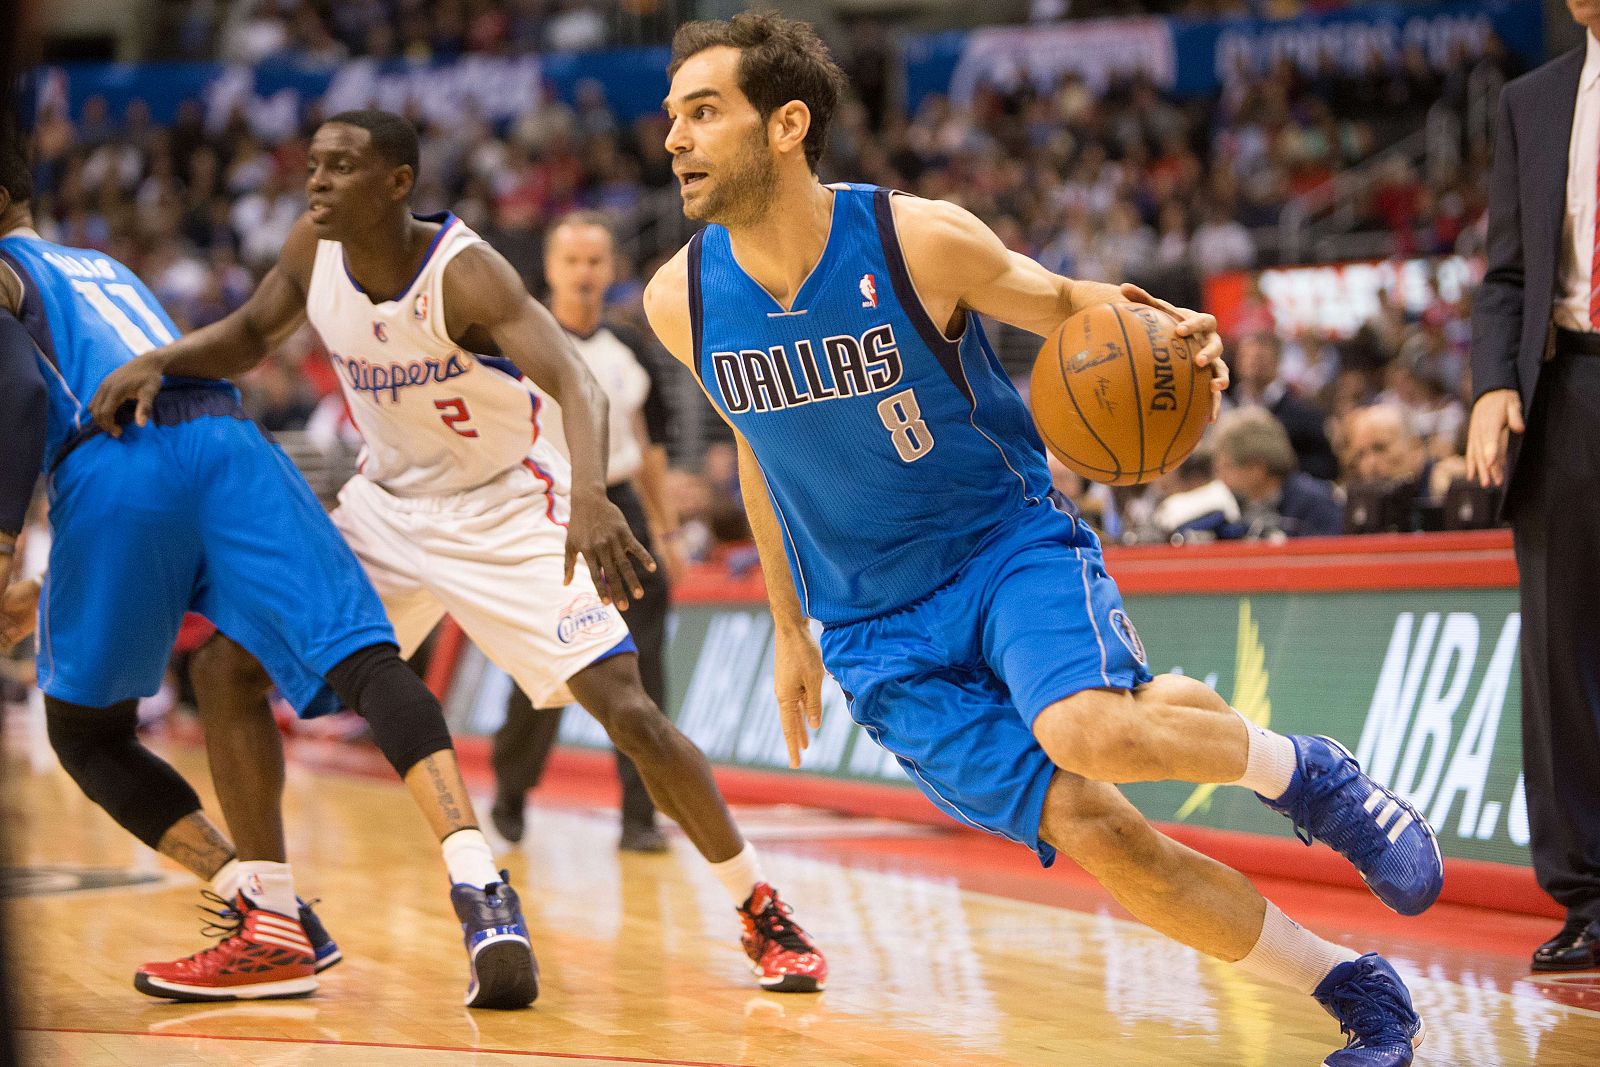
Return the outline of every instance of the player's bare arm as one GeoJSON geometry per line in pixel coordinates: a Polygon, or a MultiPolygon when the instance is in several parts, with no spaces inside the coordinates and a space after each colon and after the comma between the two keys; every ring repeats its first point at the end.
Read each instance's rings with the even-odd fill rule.
{"type": "Polygon", "coordinates": [[[528,294],[516,270],[491,247],[481,243],[462,252],[445,269],[443,292],[450,338],[470,351],[484,351],[488,340],[561,407],[572,465],[571,509],[566,546],[566,581],[571,581],[578,555],[582,554],[602,598],[625,609],[630,592],[635,599],[643,595],[633,561],[653,570],[656,563],[631,532],[622,513],[606,496],[606,464],[608,453],[608,400],[552,314],[528,294]]]}
{"type": "Polygon", "coordinates": [[[896,194],[892,201],[897,231],[916,288],[930,317],[949,333],[960,330],[960,316],[969,309],[1041,336],[1049,336],[1065,319],[1093,305],[1129,300],[1160,308],[1178,319],[1177,334],[1202,341],[1194,363],[1213,368],[1214,416],[1229,379],[1214,316],[1179,308],[1131,284],[1118,285],[1069,279],[1050,272],[1031,258],[1007,249],[991,229],[967,210],[947,202],[896,194]]]}
{"type": "Polygon", "coordinates": [[[134,424],[145,426],[164,374],[218,379],[235,377],[255,367],[304,322],[307,289],[318,243],[307,216],[302,216],[291,230],[278,259],[244,305],[217,322],[183,336],[172,344],[147,352],[114,371],[102,383],[89,407],[96,424],[115,437],[122,433],[116,415],[128,401],[134,401],[134,424]]]}
{"type": "MultiPolygon", "coordinates": [[[[775,628],[774,685],[791,767],[799,767],[801,751],[808,746],[807,726],[817,730],[821,724],[821,687],[825,675],[821,655],[795,588],[783,544],[782,535],[760,465],[745,440],[735,428],[741,494],[760,560],[775,628]]],[[[644,294],[645,311],[654,332],[674,357],[692,369],[693,345],[688,310],[687,253],[683,249],[654,276],[644,294]]]]}
{"type": "MultiPolygon", "coordinates": [[[[9,429],[22,424],[48,403],[44,385],[32,368],[32,344],[13,318],[5,351],[0,352],[0,378],[9,383],[7,390],[15,394],[0,398],[0,419],[9,429]]],[[[21,525],[11,530],[9,520],[0,520],[0,591],[6,598],[5,619],[0,619],[0,650],[26,637],[26,629],[10,636],[16,628],[9,620],[14,605],[20,613],[28,582],[11,582],[20,561],[21,545],[21,525]]],[[[24,440],[25,434],[17,433],[7,442],[6,471],[15,471],[17,501],[12,505],[20,516],[37,474],[44,448],[45,425],[39,420],[34,439],[24,440]]],[[[16,314],[21,306],[23,290],[21,280],[8,264],[0,264],[0,305],[8,317],[16,314]]],[[[32,598],[37,601],[37,583],[33,584],[32,598]]],[[[13,478],[8,474],[6,484],[12,484],[13,478]]]]}

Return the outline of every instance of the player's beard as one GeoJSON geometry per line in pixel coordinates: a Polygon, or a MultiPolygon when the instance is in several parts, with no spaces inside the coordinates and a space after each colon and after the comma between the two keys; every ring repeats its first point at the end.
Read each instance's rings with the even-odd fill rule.
{"type": "Polygon", "coordinates": [[[715,181],[711,190],[695,205],[684,204],[686,217],[719,224],[731,228],[753,225],[761,220],[772,206],[778,183],[778,172],[768,144],[766,128],[763,124],[744,143],[744,149],[735,160],[726,165],[715,181]]]}

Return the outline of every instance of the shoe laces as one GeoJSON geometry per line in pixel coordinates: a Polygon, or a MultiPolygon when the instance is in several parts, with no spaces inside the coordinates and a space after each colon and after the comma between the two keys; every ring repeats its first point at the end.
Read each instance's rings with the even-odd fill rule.
{"type": "Polygon", "coordinates": [[[814,951],[802,932],[789,918],[793,909],[774,895],[769,898],[767,905],[758,913],[746,912],[758,934],[767,940],[775,942],[787,951],[802,954],[814,951]]]}
{"type": "Polygon", "coordinates": [[[244,924],[244,914],[231,902],[210,890],[201,890],[202,896],[208,903],[218,905],[214,908],[201,904],[196,907],[209,918],[204,919],[201,931],[203,936],[217,939],[218,943],[193,954],[189,958],[198,961],[220,951],[229,939],[242,935],[244,924]]]}
{"type": "Polygon", "coordinates": [[[1348,1036],[1347,1047],[1369,1047],[1395,1040],[1411,1041],[1405,1021],[1414,1013],[1393,983],[1363,968],[1361,972],[1341,985],[1329,995],[1328,1002],[1339,1019],[1341,1032],[1348,1036]]]}
{"type": "MultiPolygon", "coordinates": [[[[1292,803],[1290,815],[1295,834],[1306,845],[1312,844],[1313,836],[1309,828],[1312,820],[1312,805],[1316,800],[1337,793],[1361,775],[1359,765],[1353,757],[1345,754],[1333,767],[1307,772],[1308,778],[1292,803]]],[[[1324,840],[1360,867],[1372,862],[1387,848],[1387,839],[1381,834],[1352,834],[1342,825],[1326,835],[1324,840]]]]}

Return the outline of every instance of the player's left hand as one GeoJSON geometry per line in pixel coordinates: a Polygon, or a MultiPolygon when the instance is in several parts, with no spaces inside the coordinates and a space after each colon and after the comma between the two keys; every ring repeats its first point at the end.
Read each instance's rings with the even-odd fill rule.
{"type": "Polygon", "coordinates": [[[38,604],[41,587],[39,579],[31,578],[9,583],[0,594],[0,652],[8,651],[33,632],[36,626],[38,604]]]}
{"type": "Polygon", "coordinates": [[[571,500],[565,555],[565,584],[571,584],[579,554],[584,558],[602,601],[624,610],[628,607],[630,593],[633,599],[643,598],[644,592],[634,567],[635,560],[649,571],[656,570],[656,563],[650,554],[634,536],[623,514],[603,493],[574,491],[571,500]]]}
{"type": "Polygon", "coordinates": [[[1212,385],[1213,397],[1211,421],[1215,421],[1220,411],[1222,394],[1228,387],[1230,380],[1229,370],[1223,359],[1223,345],[1214,315],[1181,308],[1154,296],[1133,283],[1123,283],[1120,288],[1122,295],[1131,301],[1148,305],[1166,312],[1179,322],[1175,332],[1181,337],[1190,338],[1200,343],[1200,347],[1193,357],[1195,366],[1211,368],[1213,374],[1212,385]]]}
{"type": "Polygon", "coordinates": [[[162,386],[163,374],[160,362],[150,358],[150,353],[146,353],[117,368],[102,381],[90,403],[90,414],[102,430],[114,437],[121,437],[122,429],[117,420],[117,414],[124,404],[130,401],[134,403],[133,424],[142,427],[148,423],[156,396],[162,386]]]}

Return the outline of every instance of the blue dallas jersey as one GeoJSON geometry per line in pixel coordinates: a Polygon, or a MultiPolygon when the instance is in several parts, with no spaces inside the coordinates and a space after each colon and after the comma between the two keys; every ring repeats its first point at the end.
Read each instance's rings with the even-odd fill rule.
{"type": "MultiPolygon", "coordinates": [[[[49,394],[49,414],[43,470],[50,471],[64,446],[91,428],[88,405],[104,377],[137,355],[174,340],[180,332],[141,280],[129,269],[103,253],[57,245],[41,239],[13,234],[0,240],[0,259],[17,271],[24,288],[19,318],[39,349],[38,357],[49,394]]],[[[233,388],[214,382],[217,389],[233,388]]]]}
{"type": "Polygon", "coordinates": [[[890,191],[866,185],[839,185],[835,189],[831,230],[823,254],[787,312],[737,264],[725,228],[708,226],[689,244],[688,277],[696,369],[711,398],[745,437],[763,469],[802,604],[809,616],[830,626],[885,614],[922,598],[952,579],[984,539],[1024,507],[1049,506],[1050,481],[1042,444],[1024,402],[999,365],[976,319],[969,315],[959,340],[948,340],[926,314],[904,263],[891,212],[890,191]]]}

